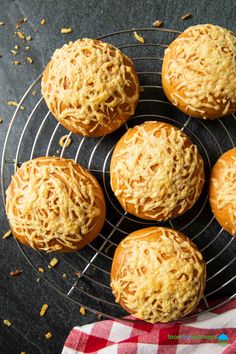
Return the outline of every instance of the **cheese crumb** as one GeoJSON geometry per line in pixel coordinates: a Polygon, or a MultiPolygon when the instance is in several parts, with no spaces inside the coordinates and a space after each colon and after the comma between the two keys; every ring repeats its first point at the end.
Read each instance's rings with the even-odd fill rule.
{"type": "Polygon", "coordinates": [[[72,32],[73,31],[72,28],[62,28],[61,31],[62,34],[67,34],[72,32]]]}
{"type": "Polygon", "coordinates": [[[26,58],[29,63],[32,64],[33,62],[32,58],[30,57],[28,57],[26,58]]]}
{"type": "Polygon", "coordinates": [[[83,315],[84,317],[85,313],[85,308],[81,306],[79,312],[80,310],[81,315],[83,315]]]}
{"type": "Polygon", "coordinates": [[[48,309],[48,304],[43,304],[40,311],[40,316],[43,317],[47,311],[48,309]]]}
{"type": "Polygon", "coordinates": [[[58,260],[57,258],[53,258],[50,262],[50,267],[53,267],[57,265],[59,261],[58,260]]]}
{"type": "Polygon", "coordinates": [[[16,31],[15,33],[21,40],[25,40],[25,38],[26,38],[24,33],[20,31],[16,31]]]}
{"type": "Polygon", "coordinates": [[[47,339],[50,339],[52,337],[52,333],[51,332],[47,332],[45,335],[46,340],[47,339]]]}
{"type": "Polygon", "coordinates": [[[4,319],[3,321],[4,325],[8,326],[8,327],[12,326],[11,320],[10,322],[8,319],[4,319]]]}
{"type": "Polygon", "coordinates": [[[143,44],[145,42],[144,38],[139,35],[136,31],[132,32],[134,33],[134,36],[139,42],[143,44]]]}
{"type": "Polygon", "coordinates": [[[9,230],[3,235],[2,239],[5,239],[11,236],[12,232],[11,229],[9,230]]]}

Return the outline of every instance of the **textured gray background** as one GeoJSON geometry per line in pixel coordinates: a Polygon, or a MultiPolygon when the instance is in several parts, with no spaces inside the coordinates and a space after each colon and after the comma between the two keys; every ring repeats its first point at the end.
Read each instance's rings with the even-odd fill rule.
{"type": "MultiPolygon", "coordinates": [[[[0,115],[4,120],[0,127],[0,146],[2,146],[9,121],[14,111],[14,107],[8,107],[6,101],[13,100],[18,102],[22,94],[31,83],[42,71],[54,50],[65,42],[82,37],[96,37],[110,32],[133,27],[150,27],[154,20],[159,19],[165,22],[165,27],[176,29],[180,31],[193,24],[209,22],[227,27],[235,31],[235,18],[236,12],[235,1],[231,0],[220,1],[216,2],[211,0],[186,1],[147,1],[135,0],[118,2],[113,0],[107,1],[24,1],[0,1],[0,21],[6,22],[5,26],[0,28],[0,93],[0,115]],[[21,29],[28,35],[32,35],[33,39],[29,44],[31,48],[30,52],[24,51],[22,42],[11,34],[15,31],[15,23],[22,17],[28,17],[28,22],[21,29]],[[15,59],[9,52],[17,43],[20,47],[19,54],[15,59]],[[63,35],[59,33],[62,27],[72,27],[74,31],[68,35],[63,35]],[[183,22],[179,17],[188,12],[192,12],[193,18],[183,22]],[[32,57],[34,64],[30,65],[25,62],[26,55],[32,57]],[[15,67],[10,63],[14,60],[20,60],[23,64],[15,67]],[[45,26],[40,26],[40,21],[44,17],[47,22],[45,26]],[[40,29],[36,34],[34,29],[40,29]]],[[[19,353],[24,350],[27,354],[48,353],[60,353],[65,338],[73,326],[91,322],[95,320],[95,315],[88,313],[83,318],[79,313],[79,307],[71,302],[67,301],[47,285],[44,281],[36,282],[37,275],[21,254],[13,238],[6,240],[0,240],[0,318],[10,318],[15,328],[6,328],[0,322],[0,353],[4,354],[19,353]],[[46,316],[39,320],[39,313],[42,303],[48,303],[50,307],[46,316]],[[9,272],[18,267],[23,268],[23,274],[16,278],[9,277],[9,272]],[[53,339],[45,341],[43,335],[50,330],[53,334],[53,339]]],[[[2,235],[8,228],[3,206],[1,205],[0,214],[2,235]]]]}

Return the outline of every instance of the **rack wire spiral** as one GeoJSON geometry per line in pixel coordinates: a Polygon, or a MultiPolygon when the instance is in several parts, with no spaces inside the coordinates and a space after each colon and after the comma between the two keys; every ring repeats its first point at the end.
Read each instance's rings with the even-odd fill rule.
{"type": "MultiPolygon", "coordinates": [[[[59,262],[55,268],[48,268],[49,262],[55,255],[35,251],[22,245],[16,240],[20,250],[35,270],[42,266],[46,273],[39,273],[54,289],[68,299],[93,312],[109,318],[119,318],[126,314],[115,302],[109,285],[112,257],[117,244],[129,233],[140,228],[162,223],[144,221],[124,212],[111,191],[109,180],[109,162],[115,144],[128,128],[148,120],[157,120],[167,122],[177,126],[186,133],[197,146],[205,162],[205,172],[208,179],[212,165],[222,153],[235,146],[236,136],[236,117],[232,115],[221,120],[207,122],[187,117],[168,102],[162,90],[161,81],[161,67],[164,50],[180,31],[158,28],[137,28],[136,31],[144,36],[146,42],[142,44],[135,40],[132,29],[112,33],[99,37],[119,48],[133,60],[141,85],[141,96],[135,115],[122,127],[112,134],[98,138],[81,138],[69,132],[58,123],[47,108],[42,96],[39,98],[41,74],[24,94],[12,118],[6,136],[3,148],[1,170],[1,186],[3,199],[5,204],[5,191],[17,167],[27,160],[40,156],[55,155],[73,159],[83,165],[95,175],[103,188],[107,204],[107,215],[104,227],[97,239],[80,251],[68,255],[56,254],[59,262]],[[68,133],[67,139],[72,139],[73,143],[67,148],[58,146],[59,137],[68,133]],[[20,110],[21,105],[25,105],[25,111],[20,110]]],[[[207,284],[204,298],[196,313],[209,311],[228,301],[236,296],[236,241],[218,225],[211,212],[208,200],[206,183],[203,193],[193,208],[183,215],[164,224],[183,232],[195,242],[203,254],[207,265],[207,284]]]]}

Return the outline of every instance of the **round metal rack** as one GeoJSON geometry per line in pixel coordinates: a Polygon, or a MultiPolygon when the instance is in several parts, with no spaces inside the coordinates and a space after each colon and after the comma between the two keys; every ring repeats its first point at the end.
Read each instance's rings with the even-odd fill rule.
{"type": "Polygon", "coordinates": [[[124,212],[111,191],[109,179],[109,162],[115,144],[128,128],[148,120],[157,120],[167,122],[177,126],[188,135],[197,146],[205,162],[205,172],[208,180],[213,164],[222,153],[235,146],[236,136],[236,117],[232,115],[224,119],[208,122],[185,116],[169,103],[163,92],[161,84],[161,68],[165,48],[180,32],[174,30],[158,28],[137,28],[136,31],[144,37],[146,43],[140,44],[133,35],[134,29],[125,30],[98,37],[118,47],[133,60],[141,85],[141,96],[135,115],[122,127],[112,134],[98,138],[82,138],[73,134],[60,125],[48,110],[40,90],[41,74],[24,94],[10,122],[3,148],[1,170],[1,181],[2,195],[5,203],[5,191],[17,167],[25,161],[39,156],[52,155],[72,158],[83,165],[95,175],[103,188],[107,204],[107,215],[104,227],[97,239],[80,251],[74,253],[53,255],[35,251],[22,245],[16,240],[20,250],[36,271],[58,292],[66,298],[91,311],[109,318],[119,318],[127,314],[115,302],[110,287],[110,271],[112,259],[116,246],[129,232],[155,224],[168,225],[183,232],[195,242],[203,254],[207,265],[207,282],[205,295],[196,312],[188,317],[211,310],[230,300],[236,296],[236,246],[235,239],[219,227],[210,210],[207,192],[207,182],[202,194],[193,208],[183,215],[166,223],[147,222],[124,212]],[[60,136],[65,135],[73,141],[69,147],[60,148],[59,143],[60,136]],[[50,268],[49,264],[52,257],[57,257],[59,261],[56,267],[50,268]],[[38,271],[39,266],[45,269],[44,274],[38,271]],[[22,105],[25,109],[21,110],[22,105]]]}

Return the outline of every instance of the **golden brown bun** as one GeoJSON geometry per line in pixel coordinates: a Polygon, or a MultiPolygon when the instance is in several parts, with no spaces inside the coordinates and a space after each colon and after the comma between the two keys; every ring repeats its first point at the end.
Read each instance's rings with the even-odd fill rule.
{"type": "Polygon", "coordinates": [[[111,285],[113,293],[116,299],[124,309],[135,317],[152,323],[159,322],[167,322],[181,318],[194,310],[203,296],[206,279],[206,270],[205,263],[201,254],[193,242],[181,233],[169,228],[159,227],[151,227],[136,231],[127,236],[119,245],[116,250],[113,260],[111,272],[111,285]]]}
{"type": "Polygon", "coordinates": [[[211,207],[215,217],[218,222],[226,231],[235,236],[236,236],[236,148],[235,148],[228,151],[221,156],[216,163],[213,168],[211,174],[209,194],[210,201],[211,207]]]}
{"type": "Polygon", "coordinates": [[[96,238],[104,223],[106,210],[103,193],[96,179],[86,170],[72,160],[62,158],[50,157],[39,157],[22,164],[13,177],[6,193],[6,210],[13,235],[24,244],[38,250],[64,252],[72,252],[80,249],[96,238]]]}
{"type": "Polygon", "coordinates": [[[198,25],[189,27],[173,41],[165,52],[162,70],[162,84],[164,91],[170,102],[177,106],[180,110],[186,114],[197,118],[214,119],[233,113],[236,109],[236,75],[235,64],[236,38],[233,33],[221,27],[207,24],[205,25],[198,25]]]}
{"type": "Polygon", "coordinates": [[[110,166],[111,178],[111,187],[123,208],[130,213],[143,219],[163,221],[180,215],[192,207],[200,195],[204,184],[204,163],[195,146],[187,136],[177,128],[169,124],[155,121],[156,122],[146,122],[133,128],[128,130],[119,141],[116,146],[113,153],[110,166]]]}
{"type": "Polygon", "coordinates": [[[139,97],[139,82],[132,61],[119,50],[111,45],[98,40],[84,38],[70,43],[55,51],[51,60],[46,67],[42,80],[42,93],[49,108],[53,114],[63,126],[74,133],[85,136],[101,136],[112,132],[121,126],[134,113],[139,97]]]}

